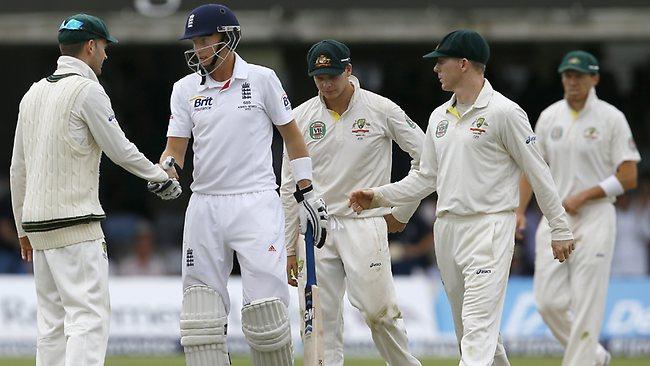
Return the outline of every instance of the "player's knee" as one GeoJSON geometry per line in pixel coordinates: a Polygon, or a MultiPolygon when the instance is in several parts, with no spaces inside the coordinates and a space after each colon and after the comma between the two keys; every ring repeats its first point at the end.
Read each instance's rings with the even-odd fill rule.
{"type": "Polygon", "coordinates": [[[291,342],[291,334],[289,322],[285,305],[277,298],[268,298],[254,301],[246,305],[242,309],[242,330],[251,349],[252,363],[255,366],[284,366],[293,364],[293,354],[291,342]]]}
{"type": "Polygon", "coordinates": [[[401,312],[396,304],[386,305],[375,311],[361,311],[367,324],[371,328],[379,326],[383,326],[389,324],[391,324],[403,318],[401,312]]]}
{"type": "Polygon", "coordinates": [[[538,311],[543,317],[547,315],[561,312],[566,310],[567,305],[563,299],[556,297],[546,297],[542,298],[538,296],[536,298],[536,303],[538,311]]]}
{"type": "Polygon", "coordinates": [[[220,295],[210,287],[202,285],[193,285],[184,290],[180,324],[181,332],[181,343],[186,353],[190,353],[203,349],[214,349],[220,351],[224,359],[228,354],[226,343],[227,325],[227,315],[224,304],[220,295]]]}

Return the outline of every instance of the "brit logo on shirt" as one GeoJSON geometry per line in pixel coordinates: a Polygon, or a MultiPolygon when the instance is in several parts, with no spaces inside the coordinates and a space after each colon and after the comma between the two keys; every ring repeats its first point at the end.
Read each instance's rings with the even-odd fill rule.
{"type": "Polygon", "coordinates": [[[213,99],[212,97],[202,96],[196,96],[189,99],[189,100],[193,107],[195,112],[198,111],[207,110],[211,109],[211,108],[213,104],[213,99]]]}
{"type": "Polygon", "coordinates": [[[283,94],[282,99],[284,107],[286,111],[290,111],[292,107],[288,97],[286,94],[283,94]]]}

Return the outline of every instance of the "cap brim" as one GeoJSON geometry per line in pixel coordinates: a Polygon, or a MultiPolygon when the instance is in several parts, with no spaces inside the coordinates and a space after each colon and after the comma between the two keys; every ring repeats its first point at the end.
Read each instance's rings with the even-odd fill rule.
{"type": "Polygon", "coordinates": [[[326,68],[319,68],[314,70],[310,72],[308,72],[309,77],[313,76],[325,74],[334,76],[342,74],[345,70],[343,69],[328,67],[324,67],[326,68]]]}
{"type": "Polygon", "coordinates": [[[109,36],[105,39],[110,43],[119,43],[119,41],[115,38],[111,36],[109,36]]]}
{"type": "Polygon", "coordinates": [[[581,67],[573,65],[566,65],[558,68],[558,73],[562,73],[566,71],[571,70],[586,74],[596,74],[599,72],[591,70],[587,70],[581,67]]]}
{"type": "Polygon", "coordinates": [[[441,57],[449,57],[449,55],[442,53],[436,50],[436,51],[431,52],[422,56],[423,58],[428,59],[433,59],[441,57]]]}

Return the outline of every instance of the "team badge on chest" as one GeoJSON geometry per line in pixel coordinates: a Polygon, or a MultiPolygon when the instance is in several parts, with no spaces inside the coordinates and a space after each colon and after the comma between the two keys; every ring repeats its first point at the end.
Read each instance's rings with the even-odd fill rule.
{"type": "Polygon", "coordinates": [[[600,135],[599,131],[594,127],[589,127],[584,130],[583,137],[587,140],[593,141],[598,139],[600,135]]]}
{"type": "Polygon", "coordinates": [[[367,134],[370,130],[369,129],[370,123],[366,121],[365,117],[360,119],[358,119],[353,123],[351,132],[355,135],[358,140],[362,140],[367,134]]]}
{"type": "Polygon", "coordinates": [[[436,130],[436,134],[435,134],[437,138],[441,138],[442,137],[447,133],[449,122],[448,120],[441,120],[437,125],[436,130]]]}
{"type": "Polygon", "coordinates": [[[550,137],[551,137],[551,139],[555,141],[560,139],[562,137],[563,133],[563,129],[561,126],[557,126],[552,129],[550,137]]]}
{"type": "Polygon", "coordinates": [[[316,121],[312,123],[311,123],[309,127],[309,133],[311,138],[315,140],[317,140],[321,139],[325,136],[326,132],[326,124],[320,121],[316,121]]]}
{"type": "Polygon", "coordinates": [[[489,126],[488,124],[482,116],[474,121],[469,129],[475,139],[477,139],[486,132],[486,128],[489,126]]]}

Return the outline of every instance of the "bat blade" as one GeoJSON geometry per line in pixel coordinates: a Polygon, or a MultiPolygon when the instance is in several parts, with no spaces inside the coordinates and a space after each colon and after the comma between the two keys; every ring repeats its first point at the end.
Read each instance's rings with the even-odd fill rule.
{"type": "Polygon", "coordinates": [[[305,310],[303,316],[303,326],[304,332],[303,336],[304,354],[304,366],[324,366],[324,359],[322,314],[318,288],[316,279],[313,234],[313,229],[309,223],[305,237],[306,253],[306,261],[307,279],[304,293],[305,299],[305,310]]]}

